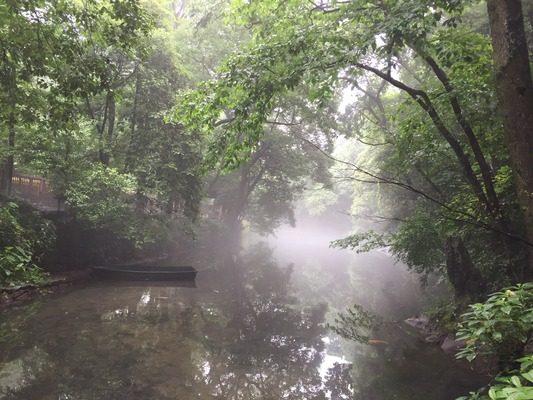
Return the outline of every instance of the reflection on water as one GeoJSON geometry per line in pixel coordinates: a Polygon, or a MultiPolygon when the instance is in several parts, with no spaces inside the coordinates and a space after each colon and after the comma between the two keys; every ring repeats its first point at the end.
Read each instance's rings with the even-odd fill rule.
{"type": "MultiPolygon", "coordinates": [[[[7,313],[0,318],[0,399],[110,399],[251,399],[426,399],[441,400],[450,399],[479,383],[470,381],[467,371],[454,371],[450,360],[434,348],[423,345],[399,328],[397,333],[389,332],[392,345],[386,348],[359,346],[344,342],[326,329],[327,301],[336,297],[330,289],[322,299],[317,292],[313,301],[304,301],[304,296],[293,285],[293,267],[276,264],[268,247],[259,244],[240,256],[213,254],[213,268],[199,274],[196,287],[181,287],[97,284],[7,313]]],[[[347,293],[338,293],[343,299],[347,293]]]]}

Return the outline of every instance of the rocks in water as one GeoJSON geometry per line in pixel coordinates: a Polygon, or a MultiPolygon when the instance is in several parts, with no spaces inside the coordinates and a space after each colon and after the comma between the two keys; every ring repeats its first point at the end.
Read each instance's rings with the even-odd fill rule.
{"type": "Polygon", "coordinates": [[[424,332],[428,328],[430,324],[430,318],[424,315],[420,315],[420,316],[408,318],[404,321],[407,325],[411,326],[420,331],[424,332]]]}
{"type": "Polygon", "coordinates": [[[458,350],[462,348],[466,345],[466,341],[464,340],[459,340],[455,339],[453,335],[447,335],[442,342],[440,347],[445,353],[450,354],[455,354],[458,350]]]}
{"type": "Polygon", "coordinates": [[[429,317],[425,315],[420,315],[420,316],[408,318],[403,322],[415,329],[423,336],[424,341],[428,343],[440,343],[443,339],[445,335],[429,317]]]}
{"type": "Polygon", "coordinates": [[[416,329],[423,338],[424,342],[429,343],[440,344],[441,349],[448,354],[452,354],[454,353],[465,345],[465,341],[456,340],[453,335],[447,334],[438,327],[437,324],[430,320],[429,316],[421,315],[420,316],[409,318],[403,322],[416,329]]]}
{"type": "Polygon", "coordinates": [[[438,332],[437,332],[425,337],[424,341],[427,343],[432,343],[437,344],[441,342],[442,340],[442,333],[438,332]]]}

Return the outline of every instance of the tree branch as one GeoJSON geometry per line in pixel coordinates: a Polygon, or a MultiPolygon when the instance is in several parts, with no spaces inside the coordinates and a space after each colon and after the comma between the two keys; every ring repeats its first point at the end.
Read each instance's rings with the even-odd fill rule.
{"type": "Polygon", "coordinates": [[[463,150],[460,143],[455,138],[445,125],[432,103],[427,93],[422,90],[413,88],[398,80],[378,69],[361,63],[355,63],[354,66],[369,71],[390,83],[392,85],[404,91],[424,109],[441,135],[448,143],[456,155],[462,167],[465,177],[473,189],[476,196],[482,205],[486,208],[490,215],[494,215],[494,211],[484,192],[482,187],[474,172],[471,164],[467,155],[463,150]]]}
{"type": "Polygon", "coordinates": [[[484,154],[471,126],[464,116],[463,112],[453,86],[446,73],[430,55],[419,52],[418,53],[431,69],[442,84],[448,94],[449,101],[455,116],[458,122],[466,136],[480,169],[488,199],[492,203],[492,207],[495,212],[501,212],[501,208],[493,184],[493,173],[485,158],[484,154]]]}
{"type": "Polygon", "coordinates": [[[533,243],[532,243],[520,236],[504,231],[486,223],[477,220],[476,216],[464,211],[454,209],[443,202],[424,192],[423,191],[403,182],[380,176],[365,169],[355,164],[345,160],[337,159],[309,140],[303,137],[297,136],[298,138],[316,149],[326,157],[338,163],[350,166],[356,171],[374,179],[372,180],[365,180],[354,177],[343,177],[346,179],[364,183],[379,184],[387,184],[400,187],[419,195],[429,201],[452,213],[469,218],[470,219],[458,219],[458,221],[504,235],[527,245],[533,247],[533,243]]]}

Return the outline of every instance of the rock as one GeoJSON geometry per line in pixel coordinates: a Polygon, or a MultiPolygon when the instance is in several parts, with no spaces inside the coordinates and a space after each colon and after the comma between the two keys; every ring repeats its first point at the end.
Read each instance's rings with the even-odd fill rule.
{"type": "Polygon", "coordinates": [[[404,322],[408,325],[420,331],[425,332],[427,331],[429,327],[430,321],[428,317],[424,315],[420,315],[422,316],[407,318],[404,322]]]}
{"type": "Polygon", "coordinates": [[[434,333],[430,335],[426,337],[425,337],[424,341],[427,343],[440,343],[442,340],[442,334],[436,333],[434,333]]]}
{"type": "Polygon", "coordinates": [[[424,315],[409,318],[403,321],[406,324],[417,330],[419,335],[423,336],[423,341],[427,343],[439,344],[444,340],[445,335],[438,327],[428,316],[424,315]]]}
{"type": "Polygon", "coordinates": [[[453,354],[466,345],[466,341],[462,340],[457,340],[451,335],[447,335],[440,346],[443,351],[448,354],[453,354]]]}

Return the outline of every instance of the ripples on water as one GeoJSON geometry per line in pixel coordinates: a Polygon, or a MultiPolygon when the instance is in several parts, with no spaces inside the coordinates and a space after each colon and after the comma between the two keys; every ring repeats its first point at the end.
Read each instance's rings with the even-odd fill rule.
{"type": "Polygon", "coordinates": [[[325,323],[331,312],[351,305],[356,300],[367,299],[368,306],[385,310],[387,306],[370,299],[384,299],[390,303],[398,302],[398,294],[372,285],[372,272],[360,276],[351,269],[352,261],[326,256],[324,260],[315,258],[305,265],[277,264],[268,246],[261,244],[250,247],[238,256],[214,252],[204,253],[196,262],[199,269],[210,267],[198,275],[196,287],[181,287],[94,283],[66,294],[53,296],[5,313],[0,318],[0,399],[89,400],[188,399],[282,399],[449,400],[479,385],[479,379],[455,364],[436,348],[422,343],[398,324],[386,332],[388,346],[374,347],[346,342],[327,330],[325,323]]]}

